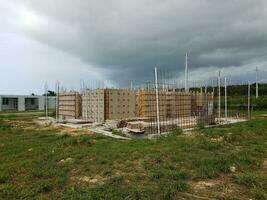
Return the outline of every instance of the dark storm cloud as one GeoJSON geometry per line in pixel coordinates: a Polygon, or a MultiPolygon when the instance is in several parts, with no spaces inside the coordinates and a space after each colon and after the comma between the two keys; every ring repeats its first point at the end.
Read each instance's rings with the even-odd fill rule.
{"type": "Polygon", "coordinates": [[[143,83],[148,77],[152,77],[153,69],[156,65],[169,71],[178,71],[182,72],[184,63],[184,55],[187,50],[190,54],[190,64],[191,70],[208,67],[226,68],[236,66],[245,68],[248,63],[255,64],[266,61],[267,47],[267,1],[263,0],[175,0],[162,1],[158,0],[111,0],[107,1],[95,0],[56,0],[48,0],[44,1],[30,0],[25,1],[19,0],[14,5],[30,13],[37,18],[34,26],[19,26],[18,30],[24,34],[36,40],[71,54],[92,65],[107,79],[116,80],[126,83],[132,80],[143,83]]]}

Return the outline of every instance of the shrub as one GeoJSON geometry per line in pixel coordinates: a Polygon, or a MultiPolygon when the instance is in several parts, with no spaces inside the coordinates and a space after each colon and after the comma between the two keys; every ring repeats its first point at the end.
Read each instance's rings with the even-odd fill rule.
{"type": "Polygon", "coordinates": [[[183,131],[181,128],[177,127],[176,129],[172,131],[172,134],[175,135],[180,135],[184,132],[183,131]]]}

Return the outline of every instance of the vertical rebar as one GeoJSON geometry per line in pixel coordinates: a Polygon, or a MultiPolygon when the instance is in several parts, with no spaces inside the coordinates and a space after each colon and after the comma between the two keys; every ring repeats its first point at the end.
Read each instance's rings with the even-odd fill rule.
{"type": "Polygon", "coordinates": [[[250,107],[251,109],[250,102],[251,104],[250,100],[250,96],[251,94],[250,90],[251,90],[250,86],[250,82],[248,82],[248,119],[250,119],[251,114],[250,107]]]}
{"type": "Polygon", "coordinates": [[[56,123],[58,123],[59,119],[59,81],[57,81],[56,84],[56,123]]]}
{"type": "Polygon", "coordinates": [[[257,100],[259,96],[258,91],[258,67],[256,67],[256,98],[257,100]]]}
{"type": "Polygon", "coordinates": [[[218,102],[218,112],[219,124],[221,121],[221,73],[219,70],[218,83],[218,99],[219,97],[218,102]]]}
{"type": "Polygon", "coordinates": [[[225,120],[228,124],[228,109],[227,94],[227,79],[225,76],[225,120]]]}
{"type": "Polygon", "coordinates": [[[188,90],[188,55],[186,52],[185,61],[185,92],[189,91],[188,90]]]}
{"type": "Polygon", "coordinates": [[[48,120],[48,93],[47,95],[48,91],[48,86],[46,81],[45,86],[45,119],[48,120]]]}
{"type": "Polygon", "coordinates": [[[156,96],[156,106],[157,122],[157,133],[160,134],[160,121],[159,116],[160,118],[159,113],[159,98],[158,83],[157,69],[155,66],[155,80],[156,96]]]}

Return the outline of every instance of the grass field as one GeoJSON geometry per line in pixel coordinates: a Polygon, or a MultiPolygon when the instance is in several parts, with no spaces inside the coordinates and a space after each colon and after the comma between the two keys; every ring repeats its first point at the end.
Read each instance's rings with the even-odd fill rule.
{"type": "Polygon", "coordinates": [[[27,115],[17,114],[0,114],[0,199],[243,199],[254,199],[263,200],[267,198],[267,119],[255,117],[252,121],[210,129],[197,129],[186,135],[181,135],[179,131],[172,135],[151,140],[140,140],[122,141],[108,138],[90,133],[86,130],[73,130],[64,128],[42,127],[35,124],[33,120],[40,114],[32,113],[27,115]]]}

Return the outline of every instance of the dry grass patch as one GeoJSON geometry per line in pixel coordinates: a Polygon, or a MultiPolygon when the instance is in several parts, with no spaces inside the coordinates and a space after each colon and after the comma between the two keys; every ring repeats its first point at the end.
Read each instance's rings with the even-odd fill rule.
{"type": "Polygon", "coordinates": [[[93,135],[93,133],[87,129],[83,128],[84,129],[78,129],[66,127],[59,127],[57,132],[55,133],[58,135],[69,135],[73,136],[88,135],[93,135]]]}
{"type": "Polygon", "coordinates": [[[265,158],[263,162],[263,168],[267,169],[267,158],[265,158]]]}

